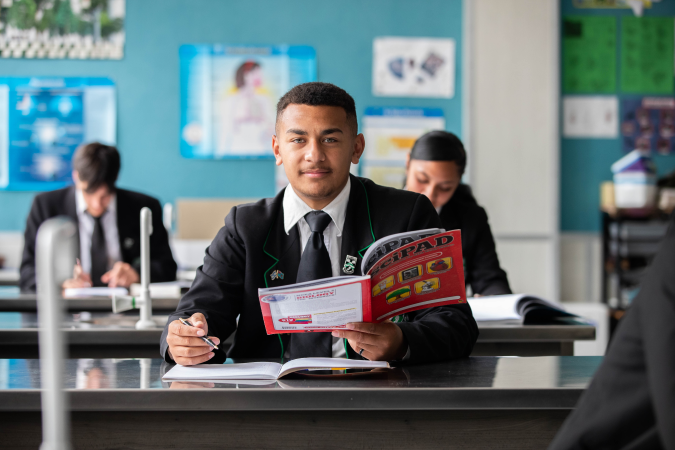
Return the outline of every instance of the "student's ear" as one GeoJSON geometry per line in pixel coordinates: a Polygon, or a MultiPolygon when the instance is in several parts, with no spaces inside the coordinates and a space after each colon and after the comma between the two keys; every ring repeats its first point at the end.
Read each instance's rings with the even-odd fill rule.
{"type": "Polygon", "coordinates": [[[406,166],[405,164],[406,170],[409,170],[409,168],[411,157],[411,153],[408,153],[406,157],[406,166]]]}
{"type": "Polygon", "coordinates": [[[354,145],[354,150],[352,156],[351,162],[354,164],[358,164],[361,157],[365,149],[365,139],[363,133],[357,135],[354,145]]]}
{"type": "Polygon", "coordinates": [[[279,143],[275,134],[272,138],[273,151],[275,159],[275,164],[280,167],[283,163],[280,152],[279,143]]]}

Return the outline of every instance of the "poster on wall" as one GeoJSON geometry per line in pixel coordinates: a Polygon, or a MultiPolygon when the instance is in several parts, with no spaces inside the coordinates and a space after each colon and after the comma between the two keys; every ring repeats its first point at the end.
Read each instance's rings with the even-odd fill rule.
{"type": "Polygon", "coordinates": [[[182,156],[188,158],[215,159],[240,158],[273,158],[271,139],[274,132],[276,104],[280,97],[295,85],[316,80],[316,58],[314,48],[306,46],[240,46],[218,45],[183,45],[180,49],[181,95],[181,111],[180,146],[182,156]]]}
{"type": "Polygon", "coordinates": [[[422,97],[453,98],[455,88],[455,43],[454,39],[440,38],[379,37],[373,41],[373,77],[372,82],[374,96],[422,97]]]}
{"type": "Polygon", "coordinates": [[[628,152],[638,149],[656,152],[663,155],[672,154],[675,141],[675,98],[669,97],[643,97],[645,98],[622,99],[621,108],[621,130],[623,142],[623,151],[628,152]]]}
{"type": "Polygon", "coordinates": [[[610,139],[618,137],[618,97],[614,96],[563,96],[563,138],[608,138],[610,139]]]}
{"type": "Polygon", "coordinates": [[[96,141],[112,145],[116,143],[116,96],[114,83],[108,78],[71,78],[34,77],[30,78],[0,78],[0,189],[42,191],[63,187],[71,182],[71,159],[76,148],[82,143],[96,141]]]}
{"type": "Polygon", "coordinates": [[[0,54],[1,58],[96,59],[122,59],[124,52],[125,33],[124,27],[126,0],[1,0],[0,5],[0,54]]]}
{"type": "Polygon", "coordinates": [[[418,137],[432,130],[445,130],[445,121],[442,109],[438,108],[370,107],[365,110],[363,121],[363,131],[366,143],[366,147],[361,161],[363,175],[378,184],[399,188],[403,186],[405,179],[405,167],[407,156],[418,137]]]}

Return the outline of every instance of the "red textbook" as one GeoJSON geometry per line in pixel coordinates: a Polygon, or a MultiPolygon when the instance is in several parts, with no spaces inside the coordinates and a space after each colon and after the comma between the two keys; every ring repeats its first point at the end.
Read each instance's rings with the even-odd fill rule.
{"type": "Polygon", "coordinates": [[[461,237],[461,232],[457,230],[445,232],[441,228],[404,233],[386,237],[374,243],[364,255],[361,269],[365,276],[341,276],[273,288],[259,289],[259,298],[267,334],[302,332],[325,332],[344,328],[349,322],[367,322],[376,323],[420,309],[451,304],[466,303],[461,237]]]}

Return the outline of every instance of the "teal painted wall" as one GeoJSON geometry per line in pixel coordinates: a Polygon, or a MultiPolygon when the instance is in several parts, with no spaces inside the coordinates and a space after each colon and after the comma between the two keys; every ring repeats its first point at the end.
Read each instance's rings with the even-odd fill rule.
{"type": "MultiPolygon", "coordinates": [[[[276,44],[303,44],[312,46],[317,50],[318,80],[334,83],[348,91],[355,99],[359,115],[369,106],[402,106],[439,107],[444,110],[448,131],[461,134],[462,0],[422,0],[414,2],[403,0],[344,0],[328,2],[312,0],[252,0],[248,1],[216,0],[127,0],[125,58],[120,61],[96,61],[0,60],[0,76],[106,76],[116,81],[118,96],[118,146],[122,155],[122,168],[118,186],[154,195],[164,202],[172,202],[178,197],[264,197],[274,195],[274,167],[272,161],[209,161],[183,159],[179,153],[179,122],[180,116],[178,58],[179,45],[187,43],[276,44]],[[455,96],[451,99],[428,99],[373,97],[371,92],[372,42],[378,36],[453,37],[457,43],[455,96]]],[[[0,192],[0,230],[23,230],[34,192],[0,192]]]]}
{"type": "MultiPolygon", "coordinates": [[[[612,180],[610,165],[624,155],[621,139],[569,139],[561,138],[560,158],[561,182],[561,231],[584,231],[599,232],[601,227],[601,216],[599,208],[600,198],[599,189],[602,181],[612,180]]],[[[632,16],[633,12],[629,9],[584,9],[574,8],[572,0],[562,0],[561,5],[561,17],[568,15],[589,15],[632,16]]],[[[651,9],[644,9],[644,16],[675,16],[675,0],[665,0],[654,4],[651,9]]],[[[675,170],[675,155],[662,156],[656,155],[655,160],[660,177],[675,170]]],[[[621,20],[617,19],[617,89],[615,93],[621,99],[619,66],[620,56],[620,34],[621,20]]],[[[625,97],[637,97],[634,95],[625,95],[625,97]]]]}

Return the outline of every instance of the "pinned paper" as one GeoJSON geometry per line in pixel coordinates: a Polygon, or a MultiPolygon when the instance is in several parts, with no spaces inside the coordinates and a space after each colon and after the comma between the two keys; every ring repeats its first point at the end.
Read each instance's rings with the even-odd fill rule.
{"type": "Polygon", "coordinates": [[[374,39],[373,48],[373,96],[399,96],[452,98],[454,94],[455,74],[455,43],[454,39],[436,38],[417,38],[383,37],[374,39]]]}
{"type": "Polygon", "coordinates": [[[614,138],[618,137],[618,99],[614,96],[568,96],[563,98],[563,137],[568,138],[614,138]]]}

